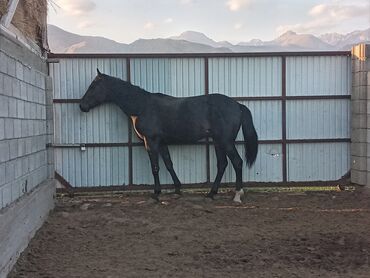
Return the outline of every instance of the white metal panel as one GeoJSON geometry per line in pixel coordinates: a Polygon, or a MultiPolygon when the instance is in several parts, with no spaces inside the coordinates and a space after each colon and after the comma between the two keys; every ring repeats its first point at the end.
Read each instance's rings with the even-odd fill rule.
{"type": "Polygon", "coordinates": [[[178,97],[183,97],[201,95],[205,92],[204,60],[200,58],[162,58],[138,59],[131,59],[131,82],[150,92],[156,93],[159,92],[178,97]]]}
{"type": "Polygon", "coordinates": [[[281,57],[245,57],[243,58],[215,58],[209,59],[209,89],[210,93],[219,93],[234,97],[257,96],[281,96],[281,84],[282,74],[281,57]]]}
{"type": "MultiPolygon", "coordinates": [[[[259,138],[259,140],[277,140],[282,138],[282,120],[281,101],[243,101],[239,102],[247,106],[250,110],[253,118],[253,122],[259,138]]],[[[239,132],[236,140],[244,140],[242,133],[242,128],[239,132]]]]}
{"type": "Polygon", "coordinates": [[[80,99],[85,93],[88,87],[97,74],[97,67],[103,73],[117,77],[126,80],[127,76],[126,69],[126,59],[118,58],[75,58],[71,59],[59,59],[59,63],[50,63],[50,74],[53,78],[53,87],[54,99],[66,99],[70,98],[75,99],[80,99]]]}
{"type": "Polygon", "coordinates": [[[351,86],[351,58],[346,56],[295,56],[286,58],[286,92],[287,96],[316,95],[349,95],[351,86]]]}
{"type": "Polygon", "coordinates": [[[119,107],[113,104],[106,104],[92,109],[89,113],[85,113],[80,110],[78,104],[69,103],[67,104],[56,103],[54,106],[54,126],[55,136],[54,143],[59,144],[101,143],[124,143],[128,142],[128,120],[126,115],[121,111],[119,107]]]}
{"type": "Polygon", "coordinates": [[[286,109],[287,113],[286,119],[287,123],[287,139],[307,139],[330,138],[350,138],[350,117],[351,113],[350,106],[350,100],[342,99],[340,100],[293,100],[287,101],[286,109]]]}
{"type": "Polygon", "coordinates": [[[287,148],[288,162],[288,181],[319,181],[336,180],[340,178],[350,170],[350,143],[316,143],[314,144],[288,144],[287,148]]]}
{"type": "Polygon", "coordinates": [[[78,148],[66,148],[56,149],[55,154],[55,170],[61,175],[72,185],[78,187],[121,185],[128,185],[128,147],[111,147],[107,148],[99,147],[97,148],[87,148],[86,151],[82,151],[78,148]]]}
{"type": "MultiPolygon", "coordinates": [[[[265,182],[277,182],[282,181],[282,150],[281,145],[277,144],[265,144],[263,145],[259,145],[259,149],[257,158],[255,163],[250,169],[246,166],[245,159],[245,150],[243,145],[237,145],[237,149],[239,154],[243,160],[243,181],[248,182],[248,181],[265,182]]],[[[235,183],[236,176],[230,160],[227,161],[229,162],[222,180],[223,183],[235,183]]],[[[213,146],[210,149],[210,165],[211,181],[214,181],[217,173],[217,161],[213,146]]]]}

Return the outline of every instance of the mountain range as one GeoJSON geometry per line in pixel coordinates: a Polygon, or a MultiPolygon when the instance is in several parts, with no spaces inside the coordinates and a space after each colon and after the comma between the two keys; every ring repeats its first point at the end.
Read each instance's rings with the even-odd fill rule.
{"type": "Polygon", "coordinates": [[[139,39],[129,44],[120,43],[103,37],[91,36],[83,36],[68,32],[54,25],[48,25],[48,35],[49,45],[51,52],[58,53],[211,53],[234,52],[264,52],[287,51],[323,51],[350,50],[351,46],[360,43],[370,43],[370,28],[360,31],[356,31],[346,34],[330,33],[317,36],[309,34],[298,34],[292,31],[288,31],[275,39],[270,41],[263,41],[258,39],[254,39],[247,42],[241,42],[237,44],[233,44],[227,41],[217,41],[213,40],[202,33],[193,31],[187,31],[182,33],[178,36],[173,36],[168,38],[148,39],[139,39]]]}

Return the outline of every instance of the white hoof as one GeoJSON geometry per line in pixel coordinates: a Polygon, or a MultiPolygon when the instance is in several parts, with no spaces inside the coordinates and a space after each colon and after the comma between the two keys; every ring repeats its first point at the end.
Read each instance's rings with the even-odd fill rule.
{"type": "Polygon", "coordinates": [[[242,200],[241,199],[244,195],[244,191],[242,188],[240,191],[236,191],[233,201],[237,203],[242,203],[242,200]]]}

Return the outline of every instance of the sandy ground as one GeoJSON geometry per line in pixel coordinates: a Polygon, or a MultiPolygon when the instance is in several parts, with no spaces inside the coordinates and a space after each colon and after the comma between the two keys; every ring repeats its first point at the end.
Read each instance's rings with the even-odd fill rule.
{"type": "Polygon", "coordinates": [[[45,224],[38,232],[18,261],[9,277],[171,277],[370,277],[370,194],[359,189],[353,192],[299,193],[249,193],[243,204],[237,205],[231,202],[232,194],[221,194],[216,201],[206,201],[200,194],[185,194],[178,200],[172,195],[162,195],[160,204],[153,204],[147,195],[104,197],[90,197],[58,198],[56,207],[45,224]]]}

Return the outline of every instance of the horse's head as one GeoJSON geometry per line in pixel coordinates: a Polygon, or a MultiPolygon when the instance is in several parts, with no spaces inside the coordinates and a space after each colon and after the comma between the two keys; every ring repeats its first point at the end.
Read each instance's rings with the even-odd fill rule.
{"type": "Polygon", "coordinates": [[[80,103],[80,107],[81,111],[86,112],[87,112],[91,109],[103,103],[109,102],[110,101],[110,97],[111,91],[108,86],[109,82],[109,76],[102,74],[97,68],[97,75],[93,81],[91,83],[83,97],[81,98],[80,103]]]}

